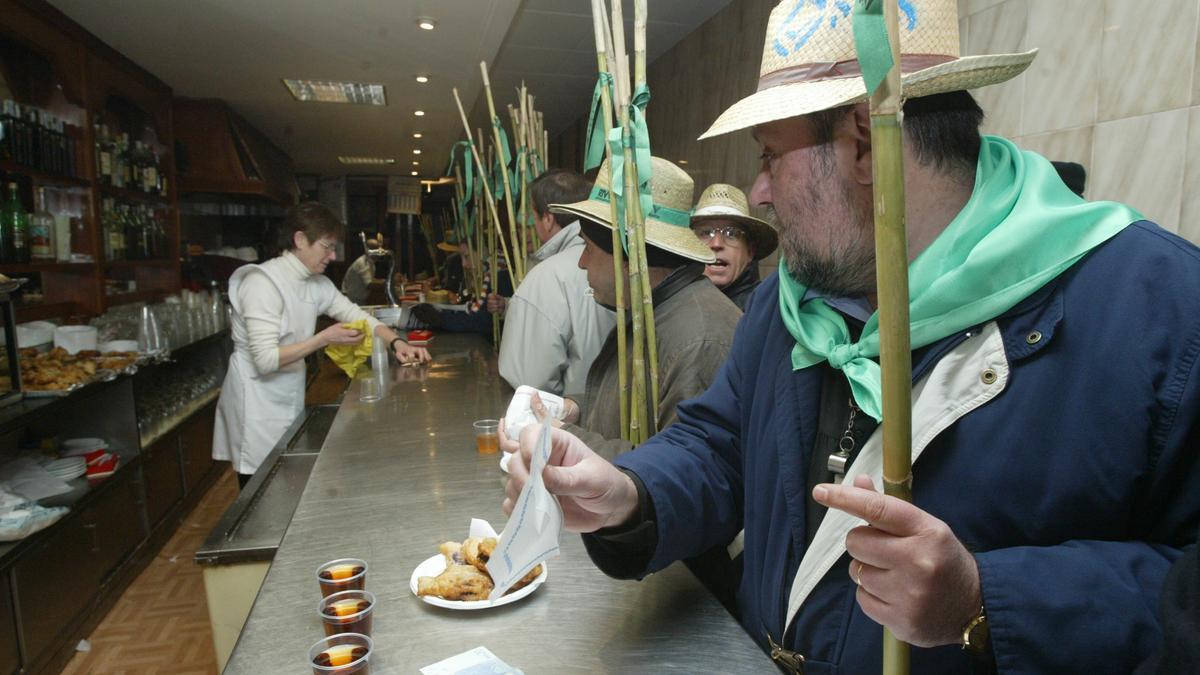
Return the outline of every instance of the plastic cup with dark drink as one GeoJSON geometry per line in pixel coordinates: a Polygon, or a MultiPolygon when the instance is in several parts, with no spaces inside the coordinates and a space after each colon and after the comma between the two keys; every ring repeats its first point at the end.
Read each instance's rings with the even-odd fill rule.
{"type": "Polygon", "coordinates": [[[318,607],[318,612],[323,622],[326,635],[331,636],[341,633],[355,633],[370,636],[372,631],[372,619],[375,597],[371,592],[358,590],[337,592],[322,599],[318,607]]]}
{"type": "Polygon", "coordinates": [[[330,561],[320,566],[316,573],[321,592],[323,598],[339,592],[351,590],[364,590],[367,570],[367,564],[364,560],[347,558],[330,561]]]}
{"type": "Polygon", "coordinates": [[[485,454],[496,454],[499,450],[499,443],[498,432],[499,420],[486,419],[473,422],[478,452],[485,454]]]}
{"type": "Polygon", "coordinates": [[[313,645],[308,652],[308,660],[312,667],[314,675],[369,675],[369,660],[373,647],[372,639],[365,635],[354,633],[342,633],[324,638],[313,645]]]}

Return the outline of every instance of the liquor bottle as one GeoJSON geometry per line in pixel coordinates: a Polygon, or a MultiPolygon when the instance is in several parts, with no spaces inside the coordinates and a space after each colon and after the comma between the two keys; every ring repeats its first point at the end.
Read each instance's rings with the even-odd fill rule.
{"type": "Polygon", "coordinates": [[[26,164],[32,167],[41,168],[41,127],[39,110],[31,105],[24,108],[27,132],[29,136],[28,154],[26,164]]]}
{"type": "Polygon", "coordinates": [[[113,154],[107,127],[102,121],[97,121],[94,126],[97,163],[97,174],[100,181],[103,185],[110,186],[114,184],[113,175],[113,154]]]}
{"type": "Polygon", "coordinates": [[[81,137],[79,133],[79,128],[75,125],[68,124],[65,120],[60,120],[61,128],[64,140],[65,164],[65,170],[67,175],[73,178],[79,178],[81,177],[77,164],[77,138],[81,137]]]}
{"type": "Polygon", "coordinates": [[[0,107],[0,160],[14,160],[15,127],[14,110],[15,102],[10,99],[6,99],[0,107]]]}
{"type": "Polygon", "coordinates": [[[136,188],[134,177],[133,147],[127,133],[121,135],[121,160],[124,171],[123,178],[123,187],[128,188],[136,188]]]}
{"type": "Polygon", "coordinates": [[[39,187],[36,191],[35,211],[29,218],[30,249],[31,259],[37,262],[46,262],[55,260],[55,246],[54,242],[55,230],[54,218],[46,210],[46,203],[45,188],[39,187]]]}
{"type": "Polygon", "coordinates": [[[20,199],[17,183],[11,181],[8,185],[9,195],[4,212],[5,228],[8,234],[6,242],[8,250],[7,263],[22,264],[30,262],[29,239],[29,227],[28,216],[20,199]]]}
{"type": "Polygon", "coordinates": [[[159,195],[159,187],[160,183],[159,179],[158,160],[157,153],[147,146],[146,161],[143,176],[145,187],[145,191],[159,195]]]}

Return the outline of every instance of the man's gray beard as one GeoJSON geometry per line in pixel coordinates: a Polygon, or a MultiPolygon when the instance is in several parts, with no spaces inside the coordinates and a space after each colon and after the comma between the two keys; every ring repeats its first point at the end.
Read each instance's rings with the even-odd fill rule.
{"type": "MultiPolygon", "coordinates": [[[[807,287],[833,297],[861,297],[875,292],[875,263],[873,242],[860,243],[852,240],[840,248],[825,254],[814,249],[809,242],[804,240],[796,227],[780,221],[774,207],[769,207],[769,217],[780,233],[780,245],[789,272],[793,278],[807,287]]],[[[871,235],[871,230],[860,225],[870,220],[870,214],[864,214],[862,209],[853,205],[844,193],[836,196],[845,202],[843,211],[849,214],[856,223],[846,223],[845,227],[856,227],[859,238],[871,235]]],[[[820,194],[810,186],[808,198],[809,206],[815,206],[828,197],[820,194]]]]}

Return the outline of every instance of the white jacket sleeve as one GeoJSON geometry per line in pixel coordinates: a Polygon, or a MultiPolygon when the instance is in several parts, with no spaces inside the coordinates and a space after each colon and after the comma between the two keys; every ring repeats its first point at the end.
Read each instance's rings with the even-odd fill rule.
{"type": "Polygon", "coordinates": [[[569,322],[563,322],[562,317],[555,319],[544,312],[534,303],[519,293],[510,300],[506,314],[499,358],[499,373],[514,388],[525,385],[559,395],[563,394],[565,373],[567,369],[570,328],[569,322]]]}
{"type": "Polygon", "coordinates": [[[324,280],[320,290],[322,301],[322,313],[344,323],[348,323],[364,319],[368,320],[369,330],[373,333],[376,328],[383,324],[358,306],[337,289],[335,285],[326,277],[320,277],[324,280]]]}
{"type": "Polygon", "coordinates": [[[284,303],[274,283],[264,274],[260,272],[249,273],[238,288],[238,298],[247,332],[249,353],[257,373],[263,375],[276,371],[279,366],[279,341],[284,310],[284,303]]]}

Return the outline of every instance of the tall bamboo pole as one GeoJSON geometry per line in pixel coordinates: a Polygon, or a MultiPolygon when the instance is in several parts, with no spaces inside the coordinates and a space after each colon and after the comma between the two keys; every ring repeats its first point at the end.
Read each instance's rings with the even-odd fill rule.
{"type": "Polygon", "coordinates": [[[631,98],[628,55],[626,55],[622,3],[617,0],[612,3],[611,26],[617,76],[615,80],[616,103],[620,116],[624,150],[625,206],[627,235],[630,262],[629,271],[632,324],[632,381],[630,442],[639,446],[648,436],[646,350],[645,334],[646,324],[644,305],[636,301],[642,297],[643,285],[650,282],[644,274],[644,247],[640,247],[639,229],[642,225],[642,216],[638,190],[637,168],[631,142],[629,106],[631,98]]]}
{"type": "MultiPolygon", "coordinates": [[[[609,191],[610,221],[612,225],[612,240],[616,302],[615,309],[618,363],[619,403],[622,439],[630,440],[630,410],[629,406],[630,388],[627,351],[625,278],[626,272],[623,260],[623,246],[617,226],[618,218],[618,204],[609,191]]],[[[612,36],[606,34],[605,24],[606,9],[602,0],[592,0],[593,19],[599,72],[610,74],[608,45],[612,36]]],[[[611,167],[613,151],[606,141],[613,126],[613,109],[609,89],[602,87],[601,104],[605,133],[605,150],[611,167]]]]}
{"type": "MultiPolygon", "coordinates": [[[[468,121],[458,93],[457,88],[453,88],[453,94],[464,128],[469,138],[473,157],[479,170],[478,174],[483,185],[487,204],[495,225],[492,231],[499,229],[499,220],[495,203],[488,180],[488,175],[474,140],[471,136],[468,121]]],[[[498,264],[495,239],[493,235],[490,248],[491,264],[491,280],[493,292],[498,292],[498,264]]],[[[492,314],[494,347],[499,348],[499,315],[492,314]]],[[[511,259],[509,262],[510,276],[512,273],[511,259]]],[[[505,256],[508,260],[508,254],[506,249],[505,256]]],[[[485,304],[487,298],[481,298],[485,304]]],[[[503,246],[503,238],[501,237],[501,243],[503,246]]]]}
{"type": "MultiPolygon", "coordinates": [[[[517,226],[513,198],[514,193],[510,181],[503,149],[502,129],[499,125],[496,109],[491,89],[486,62],[480,62],[480,68],[483,79],[485,94],[493,126],[494,143],[499,157],[506,212],[509,219],[509,230],[515,246],[517,237],[517,226]]],[[[523,277],[523,261],[509,257],[509,270],[514,286],[519,285],[523,277]]],[[[498,292],[498,288],[493,287],[493,292],[498,292]]]]}
{"type": "MultiPolygon", "coordinates": [[[[640,273],[645,281],[642,286],[642,297],[646,334],[646,350],[649,366],[651,415],[646,433],[646,438],[658,432],[657,413],[659,402],[659,383],[656,326],[645,241],[645,214],[641,214],[641,225],[638,229],[638,242],[640,273]]],[[[635,89],[646,85],[646,35],[647,13],[646,0],[634,0],[635,16],[634,28],[635,44],[635,89]]],[[[635,191],[628,194],[632,197],[636,192],[636,183],[635,191]]],[[[640,180],[642,176],[636,176],[634,180],[640,180]]]]}
{"type": "MultiPolygon", "coordinates": [[[[911,502],[911,357],[909,316],[908,260],[905,215],[905,196],[901,114],[902,98],[897,0],[887,0],[883,3],[885,21],[894,63],[886,78],[870,99],[878,301],[883,399],[883,486],[886,494],[911,502]]],[[[909,647],[885,629],[883,643],[883,675],[907,675],[910,671],[909,647]]]]}

